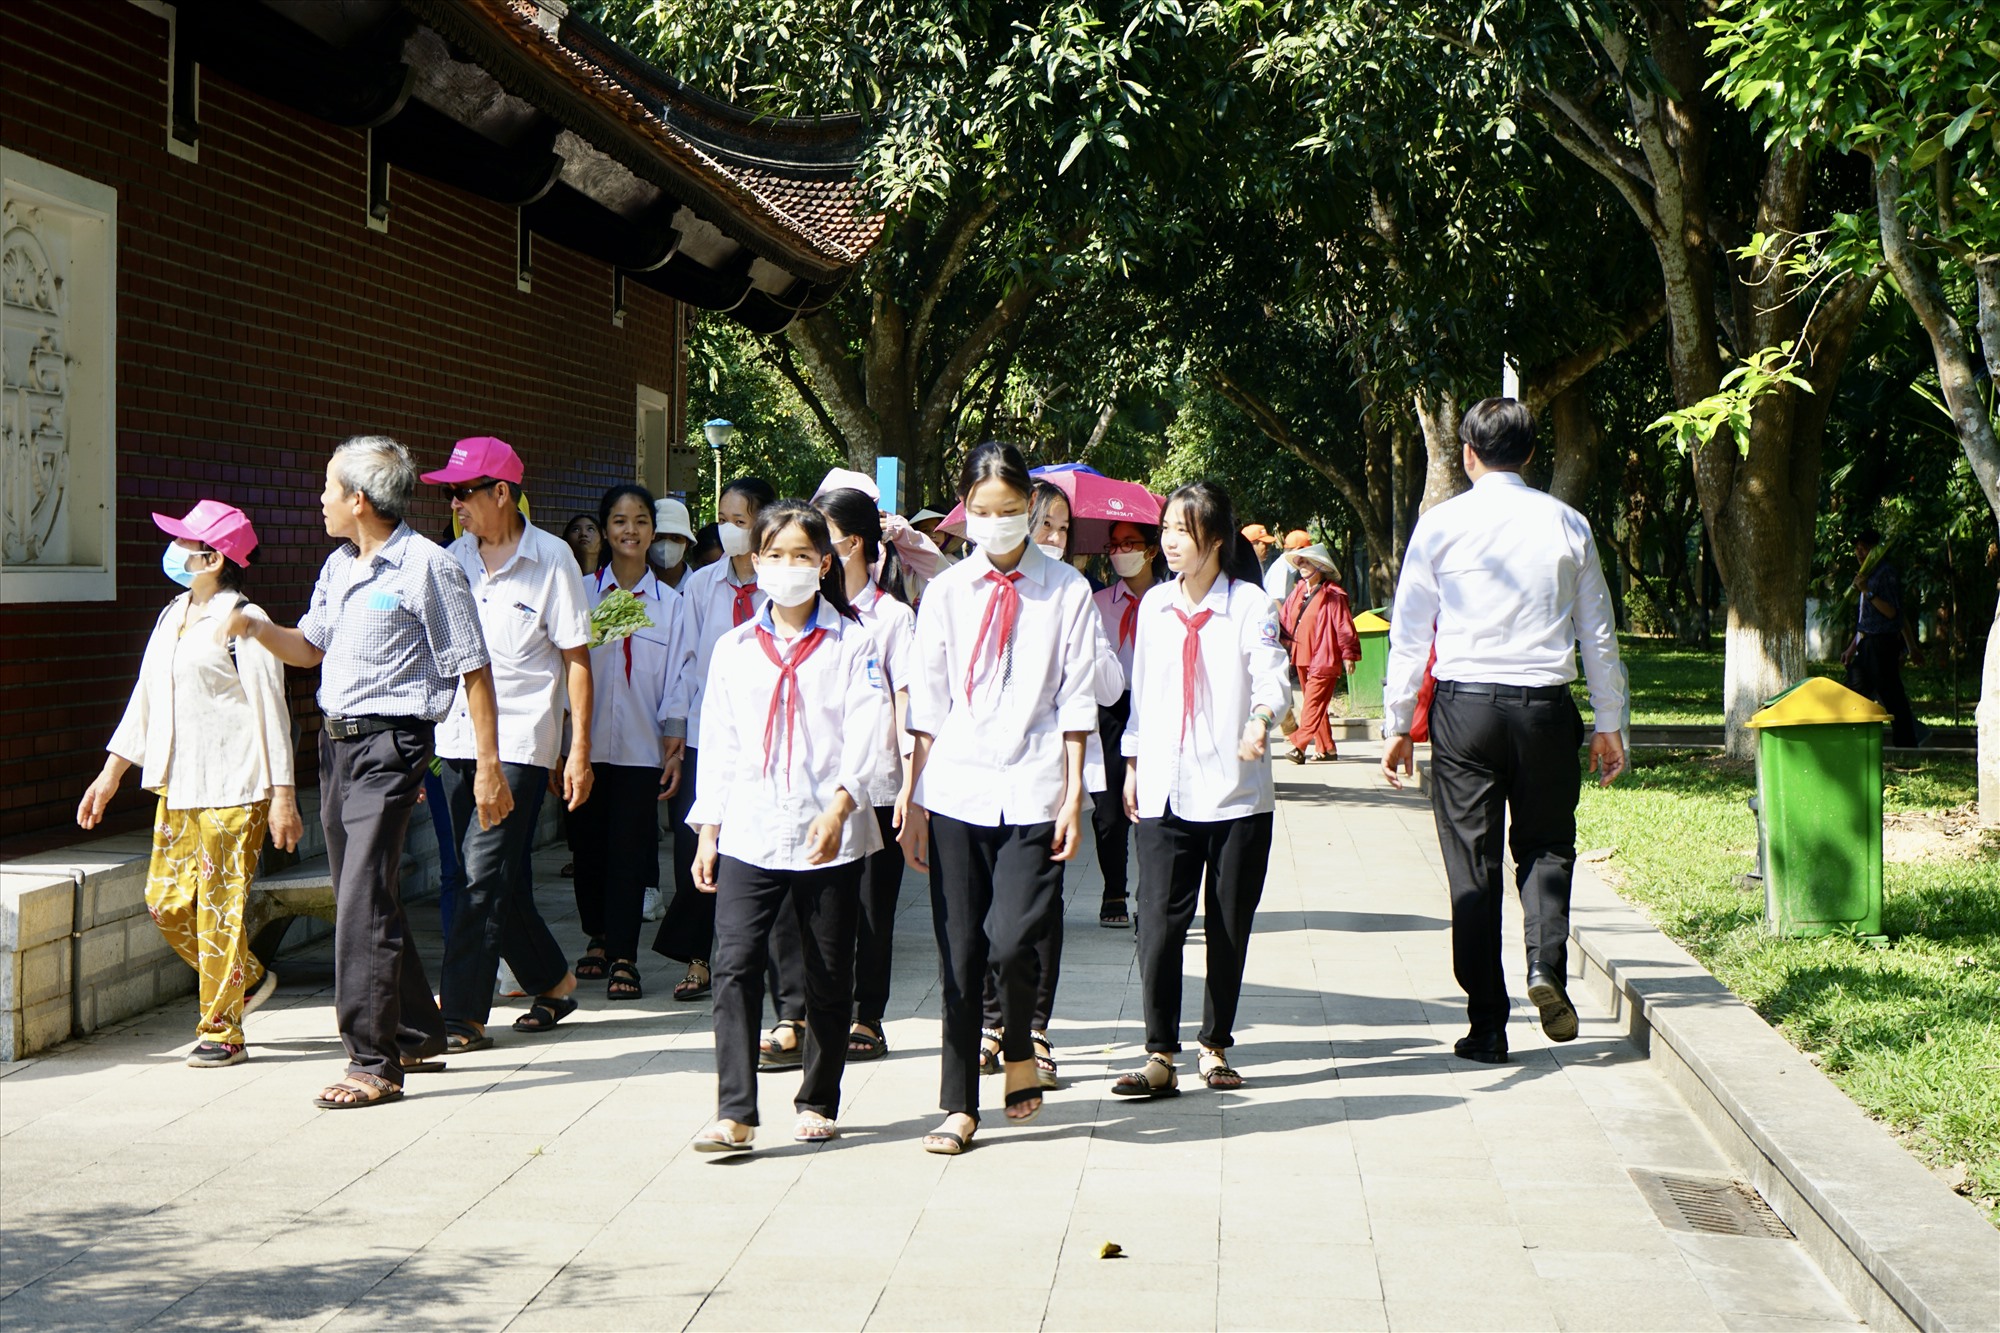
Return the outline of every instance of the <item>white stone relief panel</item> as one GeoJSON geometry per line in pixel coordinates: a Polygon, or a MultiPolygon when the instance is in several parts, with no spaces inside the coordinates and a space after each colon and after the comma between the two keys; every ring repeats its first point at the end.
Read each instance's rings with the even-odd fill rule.
{"type": "Polygon", "coordinates": [[[116,225],[116,190],[18,153],[0,150],[0,601],[107,600],[115,596],[114,488],[116,225]]]}

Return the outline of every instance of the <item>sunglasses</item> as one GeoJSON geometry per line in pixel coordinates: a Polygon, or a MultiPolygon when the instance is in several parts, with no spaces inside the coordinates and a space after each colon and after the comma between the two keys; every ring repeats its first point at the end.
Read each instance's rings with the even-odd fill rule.
{"type": "Polygon", "coordinates": [[[501,483],[495,479],[489,479],[460,485],[444,485],[439,488],[447,501],[464,502],[480,491],[490,489],[501,483]]]}

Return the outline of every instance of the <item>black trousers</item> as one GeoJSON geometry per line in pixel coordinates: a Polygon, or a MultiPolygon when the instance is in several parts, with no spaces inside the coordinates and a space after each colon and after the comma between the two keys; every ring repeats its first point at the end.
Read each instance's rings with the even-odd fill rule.
{"type": "Polygon", "coordinates": [[[610,959],[636,960],[645,888],[658,877],[660,768],[594,763],[594,780],[589,800],[568,816],[574,867],[573,885],[581,926],[592,942],[602,941],[610,959]]]}
{"type": "Polygon", "coordinates": [[[499,825],[486,829],[478,827],[474,794],[475,760],[445,759],[442,777],[467,881],[445,947],[440,1003],[447,1022],[485,1024],[490,1016],[498,964],[504,958],[527,994],[535,996],[558,985],[569,972],[568,959],[540,914],[534,900],[529,850],[548,780],[547,768],[505,763],[500,766],[515,802],[512,812],[499,825]]]}
{"type": "Polygon", "coordinates": [[[1268,812],[1225,821],[1199,822],[1181,819],[1169,806],[1161,817],[1140,819],[1137,837],[1139,865],[1137,930],[1147,1051],[1168,1054],[1178,1052],[1183,980],[1183,949],[1199,902],[1203,909],[1206,967],[1201,1045],[1218,1050],[1230,1048],[1255,915],[1266,880],[1275,816],[1268,812]]]}
{"type": "Polygon", "coordinates": [[[798,927],[806,1001],[802,1083],[794,1103],[797,1109],[837,1118],[852,998],[854,939],[862,865],[860,861],[803,871],[772,871],[723,855],[718,862],[713,960],[713,1013],[718,1081],[718,1118],[757,1125],[758,1029],[762,1009],[767,947],[775,920],[789,915],[798,927]]]}
{"type": "Polygon", "coordinates": [[[696,750],[691,747],[683,750],[680,785],[670,803],[674,858],[674,895],[668,904],[652,947],[656,953],[686,963],[709,962],[714,947],[716,896],[700,892],[694,884],[692,868],[700,837],[686,821],[694,800],[698,771],[696,750]]]}
{"type": "Polygon", "coordinates": [[[939,952],[943,1008],[940,1106],[944,1111],[978,1117],[978,1068],[983,990],[989,968],[996,976],[1006,1037],[1002,1054],[1008,1062],[1032,1059],[1031,1014],[1039,973],[1035,949],[1061,902],[1062,865],[1051,858],[1054,824],[985,826],[970,824],[934,814],[930,818],[932,915],[939,952]]]}
{"type": "Polygon", "coordinates": [[[1890,743],[1901,748],[1916,745],[1916,718],[1902,678],[1902,665],[1906,646],[1900,633],[1872,633],[1862,635],[1847,669],[1847,683],[1850,688],[1876,701],[1892,715],[1890,743]]]}
{"type": "MultiPolygon", "coordinates": [[[[1033,949],[1035,972],[1034,996],[1029,1019],[1031,1032],[1046,1032],[1051,1018],[1059,981],[1065,926],[1066,863],[1055,863],[1055,869],[1059,882],[1047,925],[1033,949]]],[[[995,972],[989,969],[983,989],[982,1022],[986,1028],[1004,1031],[1005,1021],[999,985],[995,972]]]]}
{"type": "Polygon", "coordinates": [[[444,1052],[446,1030],[409,931],[400,896],[400,872],[408,828],[432,755],[432,732],[425,730],[389,730],[341,742],[320,736],[321,816],[336,899],[335,946],[335,1019],[348,1055],[350,1072],[369,1074],[400,1086],[403,1080],[401,1057],[426,1058],[444,1052]]]}
{"type": "Polygon", "coordinates": [[[1432,805],[1451,897],[1453,958],[1456,978],[1468,997],[1467,1012],[1473,1036],[1503,1035],[1510,1006],[1501,961],[1504,832],[1514,860],[1524,915],[1528,967],[1565,980],[1569,921],[1584,724],[1567,687],[1460,686],[1440,681],[1430,714],[1432,805]]]}
{"type": "Polygon", "coordinates": [[[882,1021],[890,994],[896,917],[905,866],[894,825],[894,806],[877,807],[875,813],[885,846],[868,858],[861,889],[861,901],[856,940],[854,1020],[879,1026],[882,1021]]]}
{"type": "Polygon", "coordinates": [[[1107,905],[1126,898],[1128,889],[1128,841],[1132,824],[1126,816],[1123,799],[1126,768],[1121,746],[1130,711],[1130,692],[1125,693],[1115,705],[1099,708],[1099,729],[1105,767],[1106,791],[1092,794],[1092,819],[1096,851],[1103,878],[1102,901],[1107,905]]]}

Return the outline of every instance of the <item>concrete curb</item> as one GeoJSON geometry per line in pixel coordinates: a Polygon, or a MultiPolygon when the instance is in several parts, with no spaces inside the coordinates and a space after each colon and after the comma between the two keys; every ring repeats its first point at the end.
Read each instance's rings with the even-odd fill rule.
{"type": "Polygon", "coordinates": [[[1876,1327],[1914,1327],[1926,1330],[1991,1330],[2000,1326],[2000,1235],[1972,1205],[1949,1190],[1767,1023],[1584,865],[1578,866],[1573,897],[1571,972],[1595,993],[1753,1183],[1860,1317],[1876,1327]]]}

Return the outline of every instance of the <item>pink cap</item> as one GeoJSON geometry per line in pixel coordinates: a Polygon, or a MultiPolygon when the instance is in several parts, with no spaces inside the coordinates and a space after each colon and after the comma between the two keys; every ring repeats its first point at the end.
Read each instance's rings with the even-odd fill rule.
{"type": "Polygon", "coordinates": [[[199,502],[181,519],[155,512],[152,516],[154,522],[163,531],[176,538],[201,542],[241,566],[247,566],[249,556],[258,544],[258,539],[248,518],[239,509],[218,501],[204,499],[199,502]]]}
{"type": "Polygon", "coordinates": [[[524,474],[523,464],[512,447],[498,437],[471,437],[457,442],[445,467],[422,476],[421,481],[426,484],[459,484],[485,478],[520,484],[524,474]]]}

